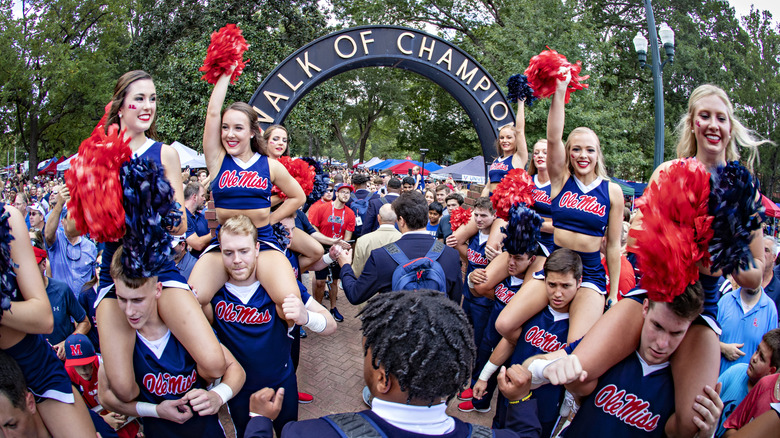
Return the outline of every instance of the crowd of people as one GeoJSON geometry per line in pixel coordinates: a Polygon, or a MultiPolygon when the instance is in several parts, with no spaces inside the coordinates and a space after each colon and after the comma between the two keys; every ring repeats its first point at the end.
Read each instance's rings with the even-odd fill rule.
{"type": "MultiPolygon", "coordinates": [[[[306,191],[289,165],[288,132],[281,124],[261,130],[255,110],[241,102],[224,105],[232,71],[225,72],[214,84],[206,117],[203,146],[207,168],[182,173],[176,151],[156,138],[157,102],[154,81],[145,71],[130,71],[117,80],[105,124],[120,127],[135,160],[147,160],[163,171],[182,221],[169,226],[171,253],[146,276],[126,241],[96,242],[77,229],[70,187],[61,180],[5,181],[2,224],[8,237],[0,331],[0,428],[6,436],[224,436],[229,425],[236,437],[307,436],[579,437],[584,436],[776,436],[780,419],[780,333],[777,308],[780,297],[776,240],[753,229],[741,254],[750,260],[723,271],[669,254],[654,264],[688,263],[699,275],[663,300],[644,278],[632,232],[643,228],[643,213],[626,209],[620,188],[608,178],[597,132],[587,127],[574,128],[564,140],[565,97],[571,74],[558,80],[547,120],[547,136],[527,148],[523,102],[519,100],[517,124],[501,128],[487,186],[475,200],[457,183],[427,184],[417,167],[408,176],[330,169],[318,170],[324,186],[306,191]],[[366,385],[361,395],[369,410],[298,421],[298,404],[316,401],[295,379],[302,337],[333,334],[344,317],[336,305],[341,294],[360,310],[366,385]],[[447,402],[457,397],[459,411],[486,413],[495,409],[491,428],[468,424],[445,413],[447,402]],[[525,179],[531,200],[502,207],[507,185],[525,179]],[[214,206],[216,230],[204,213],[210,200],[214,206]]],[[[696,88],[678,128],[678,159],[662,164],[651,177],[651,185],[665,182],[672,169],[690,158],[710,172],[748,152],[748,170],[761,142],[736,120],[729,96],[713,85],[696,88]]]]}

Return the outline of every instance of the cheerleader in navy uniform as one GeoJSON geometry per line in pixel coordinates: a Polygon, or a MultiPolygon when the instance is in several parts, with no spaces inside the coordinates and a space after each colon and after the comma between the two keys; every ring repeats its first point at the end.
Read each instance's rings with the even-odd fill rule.
{"type": "MultiPolygon", "coordinates": [[[[591,129],[582,127],[574,129],[569,135],[565,145],[562,140],[564,124],[564,100],[571,77],[571,70],[567,67],[564,80],[558,79],[548,118],[547,139],[547,170],[550,178],[552,211],[555,246],[572,249],[580,255],[583,265],[583,276],[581,285],[571,305],[568,341],[572,342],[582,337],[603,313],[607,294],[611,300],[616,300],[618,282],[612,281],[609,292],[606,289],[606,274],[602,265],[599,251],[603,236],[607,235],[607,264],[610,278],[619,278],[620,262],[620,241],[622,230],[623,196],[619,187],[607,179],[599,139],[591,129]]],[[[502,335],[510,336],[520,328],[520,321],[525,321],[545,308],[548,303],[543,280],[532,279],[524,284],[519,293],[520,299],[513,300],[499,317],[495,326],[502,335]]]]}
{"type": "Polygon", "coordinates": [[[53,319],[52,312],[34,256],[24,219],[18,210],[0,203],[0,289],[0,348],[16,360],[23,373],[29,390],[35,397],[37,409],[45,425],[54,437],[74,436],[83,437],[95,437],[95,430],[83,399],[73,387],[62,363],[42,335],[52,331],[53,319]]]}
{"type": "MultiPolygon", "coordinates": [[[[105,127],[106,132],[115,123],[124,131],[134,157],[149,159],[164,170],[174,194],[174,199],[183,210],[183,190],[181,170],[178,154],[175,149],[156,140],[157,99],[155,86],[150,75],[144,71],[136,70],[127,73],[120,77],[115,87],[105,127]]],[[[184,278],[171,260],[166,270],[160,273],[160,280],[165,290],[160,300],[160,314],[168,327],[195,359],[202,376],[213,379],[224,374],[225,365],[221,357],[219,344],[184,278]]],[[[122,243],[108,241],[101,260],[96,308],[97,325],[106,372],[116,395],[123,401],[131,401],[138,393],[138,388],[133,378],[132,357],[135,333],[126,322],[117,304],[109,271],[113,254],[122,243]]],[[[186,229],[186,220],[183,216],[180,226],[168,231],[174,234],[182,234],[186,229]]],[[[74,188],[69,185],[70,192],[74,195],[74,188]]]]}
{"type": "MultiPolygon", "coordinates": [[[[733,260],[721,260],[718,267],[710,266],[709,254],[702,260],[689,261],[704,290],[705,302],[701,317],[689,329],[680,347],[670,360],[675,382],[675,401],[677,406],[690,406],[697,395],[703,395],[704,385],[714,385],[718,376],[720,360],[719,338],[720,330],[716,320],[719,295],[716,281],[722,274],[720,267],[730,266],[733,278],[742,287],[759,288],[762,280],[763,258],[763,246],[757,211],[757,191],[747,170],[742,171],[742,179],[724,172],[741,167],[734,161],[739,159],[738,146],[749,150],[747,165],[751,169],[759,145],[768,142],[758,140],[735,118],[732,103],[722,89],[712,85],[702,85],[694,90],[689,99],[688,110],[678,124],[677,160],[665,162],[654,171],[649,185],[662,184],[667,188],[658,187],[662,198],[678,192],[689,198],[703,197],[704,214],[714,214],[713,229],[718,222],[740,224],[741,232],[716,230],[713,242],[718,238],[721,257],[717,257],[710,242],[710,249],[713,253],[713,263],[725,257],[733,260]],[[747,194],[736,196],[742,200],[739,205],[720,214],[712,211],[716,194],[715,187],[696,187],[675,177],[677,168],[699,166],[702,172],[713,173],[712,182],[721,185],[743,186],[747,194]],[[742,235],[741,245],[737,243],[736,235],[742,235]],[[742,225],[742,221],[753,226],[742,225]]],[[[631,299],[622,301],[602,318],[592,329],[594,336],[585,338],[576,351],[590,375],[599,375],[611,366],[626,357],[635,349],[642,324],[638,324],[641,307],[631,299]],[[602,342],[609,337],[614,342],[602,342]]],[[[667,425],[667,434],[671,436],[693,436],[696,432],[693,421],[697,414],[692,409],[678,409],[667,425]]],[[[640,212],[633,222],[629,237],[633,240],[637,233],[646,229],[640,212]]],[[[644,289],[648,271],[658,272],[657,268],[644,268],[640,262],[638,268],[646,274],[638,280],[644,289]]],[[[636,242],[633,251],[640,252],[644,249],[636,242]]],[[[683,267],[677,266],[672,271],[684,272],[683,267]]],[[[669,245],[683,246],[678,242],[669,245]]],[[[711,177],[706,173],[705,181],[711,177]]]]}
{"type": "Polygon", "coordinates": [[[288,336],[287,320],[300,323],[314,331],[329,334],[335,330],[336,321],[325,316],[328,312],[318,303],[311,303],[303,285],[298,282],[296,292],[303,293],[312,311],[305,308],[299,295],[289,292],[283,303],[283,311],[278,311],[277,306],[261,283],[257,281],[255,270],[260,267],[257,261],[256,229],[248,217],[239,214],[225,221],[220,233],[221,258],[230,280],[209,299],[213,314],[213,324],[218,336],[236,357],[238,361],[247,371],[247,380],[244,386],[229,403],[234,423],[238,432],[237,436],[242,436],[249,418],[249,398],[252,393],[264,387],[283,388],[289,395],[275,424],[278,434],[287,422],[297,419],[297,383],[291,355],[292,336],[288,336]]]}
{"type": "MultiPolygon", "coordinates": [[[[679,350],[686,333],[703,308],[704,295],[700,284],[696,281],[669,302],[655,301],[658,297],[648,291],[636,290],[621,301],[633,301],[642,307],[640,320],[641,330],[639,346],[633,353],[595,378],[584,369],[576,353],[566,355],[550,364],[550,359],[561,356],[558,352],[530,363],[529,368],[537,384],[548,382],[554,385],[565,384],[568,391],[583,398],[579,409],[568,427],[563,430],[560,436],[575,437],[589,436],[595,431],[604,436],[635,438],[666,436],[664,426],[675,411],[693,408],[700,416],[691,422],[697,436],[713,436],[723,405],[718,395],[720,383],[714,388],[707,386],[702,396],[691,405],[675,404],[675,385],[669,361],[674,352],[679,350]]],[[[590,332],[583,340],[592,336],[590,332]]]]}
{"type": "MultiPolygon", "coordinates": [[[[495,329],[495,322],[499,314],[511,300],[523,283],[526,272],[534,261],[541,220],[539,216],[525,206],[517,205],[510,210],[508,225],[501,230],[506,235],[503,244],[508,256],[506,263],[498,259],[491,261],[487,268],[474,270],[468,277],[469,288],[477,295],[491,303],[490,312],[482,333],[482,337],[477,344],[477,357],[472,378],[472,383],[476,382],[493,351],[502,339],[495,329]]],[[[467,412],[473,409],[482,412],[488,411],[496,383],[496,378],[490,378],[486,397],[484,390],[477,396],[475,387],[473,401],[466,401],[458,405],[459,410],[467,412]]]]}
{"type": "MultiPolygon", "coordinates": [[[[493,191],[507,174],[513,169],[524,169],[528,160],[528,153],[525,132],[524,100],[518,100],[518,107],[515,126],[508,125],[501,127],[496,144],[497,154],[501,157],[495,159],[488,169],[488,182],[482,192],[480,197],[490,197],[493,191]]],[[[459,228],[447,241],[448,245],[456,248],[465,244],[471,236],[477,235],[478,230],[473,218],[470,222],[459,228]]],[[[507,224],[505,220],[495,220],[491,228],[488,242],[488,259],[491,260],[500,253],[500,245],[503,238],[499,229],[507,224]]]]}
{"type": "Polygon", "coordinates": [[[550,179],[547,169],[547,139],[540,139],[534,144],[531,158],[529,162],[528,170],[528,174],[532,176],[535,187],[533,191],[534,202],[533,209],[542,217],[543,221],[539,242],[539,247],[536,258],[528,273],[526,278],[530,279],[530,275],[541,270],[546,259],[553,250],[554,243],[553,238],[554,229],[552,220],[551,199],[551,186],[550,179]]]}
{"type": "MultiPolygon", "coordinates": [[[[571,250],[560,248],[548,257],[544,266],[545,283],[548,296],[548,306],[541,312],[522,324],[522,330],[516,339],[502,337],[481,372],[479,381],[475,385],[474,391],[475,397],[482,397],[487,387],[488,398],[491,394],[489,380],[498,367],[508,361],[508,365],[521,364],[533,356],[550,353],[565,348],[569,325],[569,306],[581,282],[582,266],[579,256],[571,250]]],[[[562,388],[548,385],[534,391],[532,397],[538,401],[538,414],[542,427],[542,436],[550,436],[556,422],[563,392],[562,388]]],[[[499,398],[494,427],[503,427],[505,419],[506,400],[499,398]]]]}
{"type": "MultiPolygon", "coordinates": [[[[257,114],[250,105],[242,102],[235,102],[222,109],[231,76],[237,73],[234,65],[227,71],[222,71],[214,86],[209,102],[204,131],[203,147],[209,174],[214,176],[212,183],[212,196],[216,209],[217,219],[221,225],[232,216],[243,215],[249,217],[257,229],[257,238],[260,245],[258,255],[256,276],[276,305],[278,312],[282,314],[282,303],[289,292],[299,297],[296,280],[291,266],[274,235],[272,225],[283,218],[291,216],[305,201],[306,197],[303,190],[282,164],[266,155],[257,114]],[[271,213],[271,200],[273,186],[277,187],[288,197],[271,213]]],[[[228,280],[218,249],[218,240],[215,238],[199,259],[190,277],[190,284],[197,290],[200,303],[204,306],[228,280]]]]}
{"type": "Polygon", "coordinates": [[[122,258],[123,248],[118,248],[112,260],[110,274],[114,280],[118,304],[137,337],[133,357],[135,379],[141,389],[137,399],[128,403],[121,402],[113,393],[102,366],[99,371],[99,398],[104,407],[128,416],[142,417],[144,435],[148,437],[214,437],[225,436],[217,414],[221,406],[240,390],[246,377],[244,370],[226,347],[220,346],[222,358],[227,365],[225,374],[219,384],[214,385],[207,390],[208,382],[199,375],[196,362],[163,322],[158,312],[158,302],[163,292],[158,277],[136,278],[130,276],[132,271],[125,268],[126,257],[122,258]]]}
{"type": "MultiPolygon", "coordinates": [[[[318,262],[324,253],[323,245],[316,239],[301,229],[298,231],[292,230],[295,235],[294,240],[291,235],[291,250],[297,252],[300,256],[302,271],[305,272],[312,270],[311,265],[318,262]]],[[[271,125],[264,131],[262,136],[265,142],[265,153],[270,159],[278,161],[288,150],[288,131],[281,125],[271,125]]],[[[277,195],[272,198],[272,205],[276,205],[282,201],[277,195]]]]}

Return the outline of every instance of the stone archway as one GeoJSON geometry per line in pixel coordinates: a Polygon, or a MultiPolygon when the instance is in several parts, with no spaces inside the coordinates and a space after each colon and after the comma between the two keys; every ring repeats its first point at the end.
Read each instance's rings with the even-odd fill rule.
{"type": "Polygon", "coordinates": [[[436,36],[414,29],[396,26],[362,26],[342,30],[322,37],[302,47],[279,64],[259,86],[249,102],[258,114],[263,129],[275,123],[282,123],[299,100],[319,84],[341,73],[360,68],[381,66],[405,69],[424,76],[449,92],[464,109],[472,122],[478,135],[486,162],[490,162],[496,155],[494,144],[501,126],[514,123],[514,114],[503,93],[488,72],[468,54],[456,46],[436,36]]]}

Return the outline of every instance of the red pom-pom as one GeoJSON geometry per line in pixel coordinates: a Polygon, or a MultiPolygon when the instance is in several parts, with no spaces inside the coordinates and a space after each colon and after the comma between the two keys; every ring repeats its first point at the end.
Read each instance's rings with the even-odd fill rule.
{"type": "Polygon", "coordinates": [[[467,224],[470,220],[472,216],[472,212],[470,209],[466,209],[462,207],[459,207],[450,213],[450,225],[453,232],[454,232],[461,226],[467,224]]]}
{"type": "MultiPolygon", "coordinates": [[[[282,156],[278,160],[287,170],[299,184],[307,196],[311,193],[314,187],[314,180],[316,173],[314,167],[305,161],[300,159],[293,159],[287,156],[282,156]]],[[[287,196],[277,187],[275,185],[272,189],[272,194],[277,195],[282,199],[286,199],[287,196]]]]}
{"type": "Polygon", "coordinates": [[[122,203],[123,197],[119,173],[122,163],[130,159],[131,151],[129,145],[130,139],[125,137],[124,131],[120,132],[116,124],[110,126],[107,134],[104,129],[107,113],[97,125],[90,136],[81,143],[77,157],[73,159],[71,166],[65,173],[65,179],[71,198],[68,204],[68,212],[74,220],[78,231],[83,234],[89,233],[91,237],[100,242],[116,241],[124,236],[125,214],[122,203]]]}
{"type": "Polygon", "coordinates": [[[571,72],[571,80],[568,85],[565,97],[565,103],[569,103],[570,95],[573,91],[580,90],[584,88],[588,88],[588,84],[580,83],[591,76],[579,76],[582,68],[581,60],[572,65],[565,56],[549,48],[537,55],[531,58],[529,65],[525,72],[528,79],[528,83],[534,91],[534,95],[538,98],[545,98],[553,95],[556,88],[556,80],[564,80],[565,74],[560,71],[561,67],[568,68],[571,72]]]}
{"type": "Polygon", "coordinates": [[[710,258],[708,247],[713,234],[711,226],[713,218],[708,212],[708,202],[710,191],[710,174],[697,159],[684,159],[673,163],[669,168],[660,172],[656,181],[651,183],[636,204],[642,213],[641,229],[631,229],[630,236],[635,239],[632,250],[637,256],[638,265],[643,274],[640,280],[641,287],[647,290],[649,298],[654,301],[670,302],[688,286],[699,278],[698,265],[709,266],[710,258]]]}
{"type": "Polygon", "coordinates": [[[531,176],[523,169],[516,168],[508,172],[494,190],[491,199],[497,217],[508,221],[509,216],[509,210],[515,205],[521,203],[530,208],[534,203],[533,193],[535,185],[531,176]]]}
{"type": "Polygon", "coordinates": [[[211,84],[215,84],[221,76],[229,72],[235,66],[231,76],[231,83],[234,83],[245,67],[249,60],[243,61],[243,53],[248,49],[248,45],[245,39],[242,35],[242,30],[234,24],[228,24],[217,32],[212,33],[211,40],[203,66],[198,70],[206,73],[201,78],[211,84]]]}

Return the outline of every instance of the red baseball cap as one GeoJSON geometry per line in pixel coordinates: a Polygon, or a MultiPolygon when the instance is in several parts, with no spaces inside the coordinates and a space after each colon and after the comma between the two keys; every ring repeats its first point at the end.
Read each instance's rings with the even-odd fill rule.
{"type": "Polygon", "coordinates": [[[33,249],[36,260],[36,261],[39,265],[43,259],[47,258],[47,252],[44,250],[40,248],[34,246],[33,249]]]}

